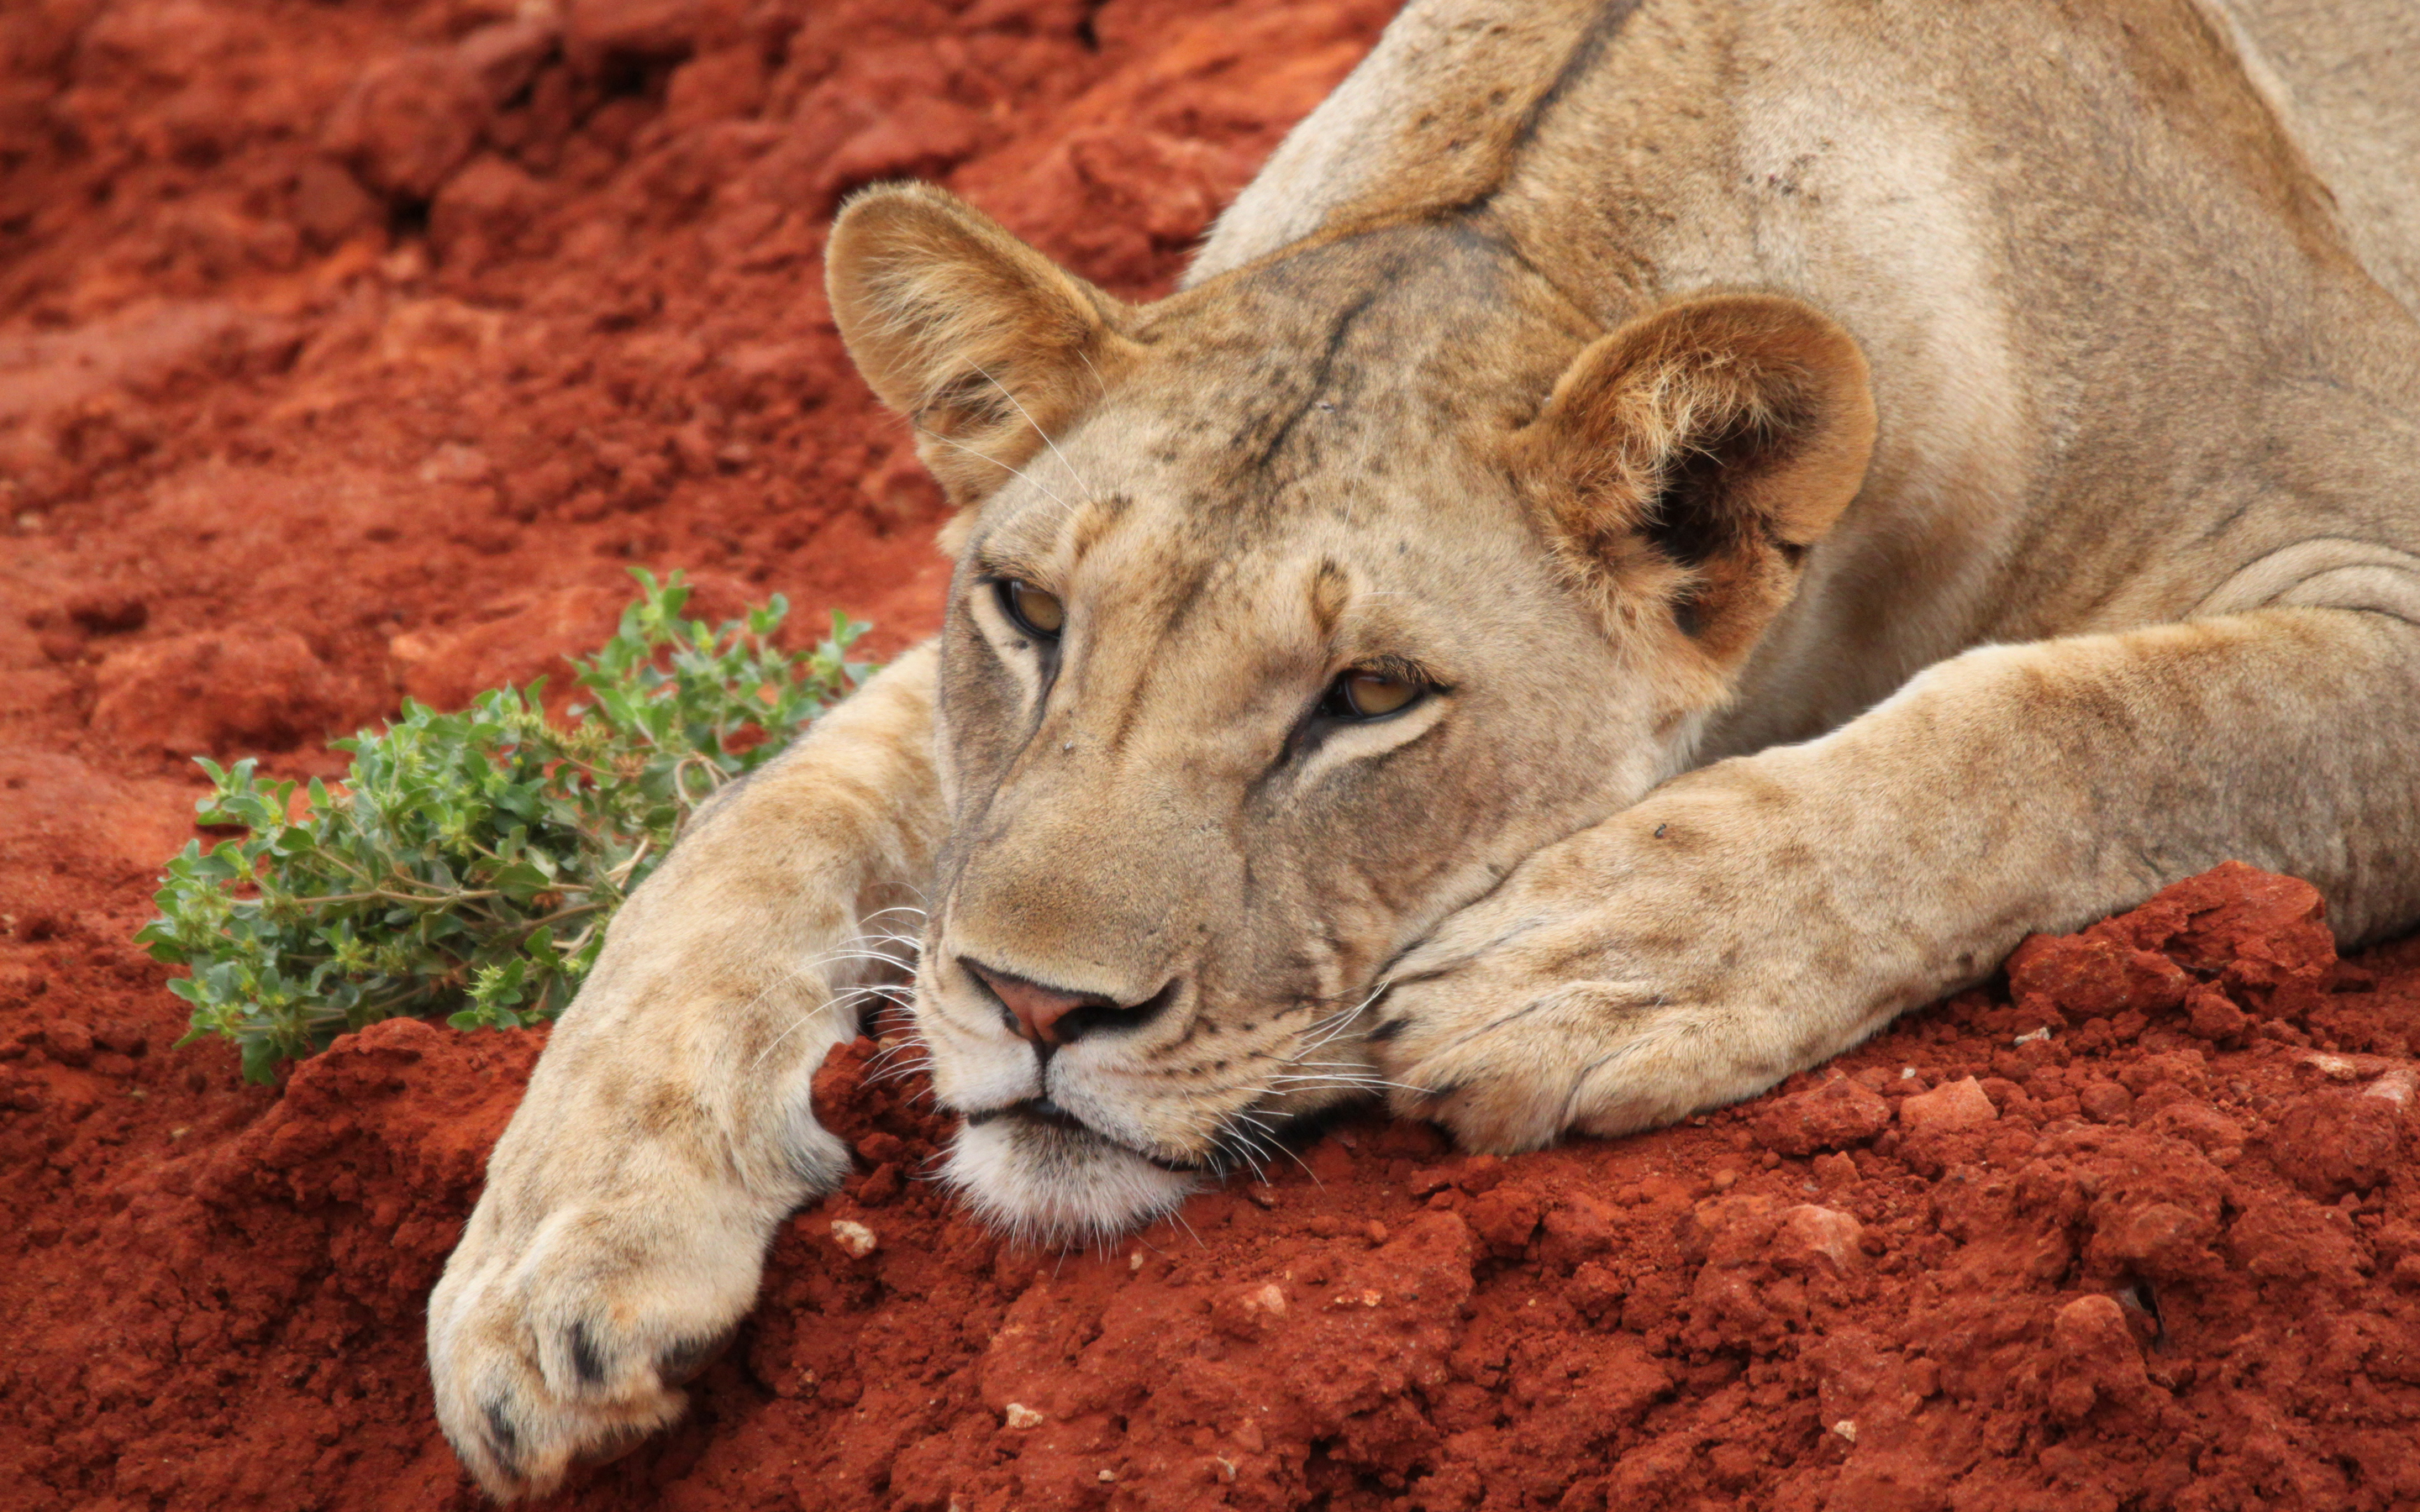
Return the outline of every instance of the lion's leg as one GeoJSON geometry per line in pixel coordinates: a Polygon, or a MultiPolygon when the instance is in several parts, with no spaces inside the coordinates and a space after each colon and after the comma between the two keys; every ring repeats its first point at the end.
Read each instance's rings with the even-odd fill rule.
{"type": "Polygon", "coordinates": [[[815,724],[797,746],[711,806],[615,918],[597,967],[555,1028],[523,1101],[489,1161],[486,1189],[429,1303],[429,1353],[440,1421],[463,1460],[499,1497],[544,1492],[575,1459],[604,1455],[677,1416],[685,1402],[676,1387],[751,1305],[772,1229],[788,1211],[838,1182],[850,1154],[811,1112],[809,1084],[829,1048],[855,1033],[855,994],[903,951],[873,941],[919,934],[917,915],[898,909],[926,875],[941,825],[932,757],[933,647],[910,652],[815,724]]]}
{"type": "Polygon", "coordinates": [[[1980,649],[1932,668],[1887,702],[1824,738],[1717,764],[1672,781],[1610,821],[1540,851],[1492,895],[1451,918],[1401,963],[1374,1038],[1388,1075],[1434,1094],[1398,1096],[1398,1110],[1437,1118],[1481,1149],[1534,1147],[1571,1128],[1611,1134],[1656,1124],[1751,1094],[1861,1040],[1901,1011],[1984,976],[2030,931],[2068,931],[2227,858],[2304,876],[2323,889],[2338,934],[2356,940],[2420,919],[2420,625],[2375,611],[2274,609],[2137,631],[1980,649]]]}

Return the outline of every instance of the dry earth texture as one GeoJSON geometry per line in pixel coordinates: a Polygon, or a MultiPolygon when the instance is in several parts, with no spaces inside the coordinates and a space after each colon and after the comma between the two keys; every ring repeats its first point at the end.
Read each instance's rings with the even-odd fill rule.
{"type": "MultiPolygon", "coordinates": [[[[322,743],[417,697],[446,705],[602,640],[634,563],[690,569],[710,612],[773,592],[874,618],[892,649],[937,622],[936,496],[846,368],[818,288],[829,212],[852,186],[908,174],[942,179],[1121,295],[1163,291],[1207,218],[1384,23],[1384,0],[12,0],[0,9],[0,1159],[11,1220],[0,1232],[0,1501],[14,1509],[472,1508],[478,1501],[434,1429],[421,1358],[421,1307],[543,1036],[463,1036],[405,1021],[349,1039],[273,1090],[241,1088],[228,1050],[175,1047],[181,1008],[132,945],[160,860],[192,835],[193,753],[257,754],[288,775],[341,769],[322,743]]],[[[2004,982],[1918,1014],[1857,1053],[1757,1103],[1654,1135],[1504,1161],[1457,1158],[1428,1130],[1354,1121],[1109,1255],[1062,1257],[1005,1249],[914,1179],[944,1134],[904,1084],[865,1085],[870,1041],[838,1052],[818,1086],[827,1120],[857,1142],[861,1175],[782,1233],[761,1306],[678,1428],[563,1494],[579,1508],[1275,1508],[2407,1509],[2420,1504],[2420,1192],[2410,1165],[2420,947],[2337,962],[2307,887],[2239,869],[2192,882],[2082,937],[2028,943],[2004,982]]]]}

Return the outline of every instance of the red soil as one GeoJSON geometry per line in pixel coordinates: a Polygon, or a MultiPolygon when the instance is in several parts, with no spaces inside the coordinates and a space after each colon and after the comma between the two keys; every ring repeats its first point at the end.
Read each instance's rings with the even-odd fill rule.
{"type": "MultiPolygon", "coordinates": [[[[241,1088],[224,1048],[172,1049],[182,1015],[132,946],[159,860],[189,837],[194,751],[328,772],[324,739],[395,708],[547,671],[605,633],[631,563],[690,568],[714,609],[771,591],[876,619],[893,648],[936,620],[935,498],[845,367],[817,287],[825,217],[849,186],[907,172],[944,178],[1118,293],[1160,291],[1211,212],[1374,35],[1384,0],[572,0],[562,24],[509,0],[31,0],[0,8],[0,1161],[14,1219],[0,1235],[0,1504],[12,1508],[467,1508],[478,1503],[434,1430],[420,1355],[421,1307],[541,1040],[391,1024],[345,1041],[274,1090],[241,1088]]],[[[941,1132],[844,1049],[819,1090],[866,1162],[851,1190],[790,1223],[740,1343],[699,1381],[690,1421],[565,1496],[577,1507],[1264,1507],[2412,1508],[2420,1498],[2420,1192],[2407,1156],[2420,1017],[2420,943],[2338,964],[2302,885],[2241,871],[2191,884],[2078,938],[2028,943],[2004,984],[1930,1011],[1776,1096],[1661,1134],[1504,1161],[1454,1157],[1432,1131],[1360,1120],[1105,1257],[1008,1250],[911,1180],[941,1132]],[[879,1237],[854,1258],[830,1235],[844,1217],[879,1237]]]]}

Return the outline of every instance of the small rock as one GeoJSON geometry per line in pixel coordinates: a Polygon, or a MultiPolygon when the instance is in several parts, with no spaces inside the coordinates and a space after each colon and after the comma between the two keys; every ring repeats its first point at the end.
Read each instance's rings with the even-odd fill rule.
{"type": "Polygon", "coordinates": [[[2399,1162],[2402,1145],[2401,1106],[2391,1097],[2328,1092],[2299,1099],[2281,1114],[2269,1140],[2272,1162],[2283,1175],[2311,1196],[2330,1201],[2349,1191],[2366,1191],[2379,1184],[2399,1162]]]}
{"type": "Polygon", "coordinates": [[[1541,1204],[1526,1187],[1507,1185],[1493,1188],[1475,1199],[1469,1213],[1469,1225],[1497,1254],[1509,1257],[1522,1253],[1541,1222],[1541,1204]]]}
{"type": "Polygon", "coordinates": [[[1836,1210],[1808,1203],[1788,1209],[1779,1217],[1772,1251],[1774,1262],[1785,1269],[1809,1272],[1827,1267],[1835,1274],[1845,1273],[1862,1260],[1863,1226],[1854,1216],[1836,1210]]]}
{"type": "Polygon", "coordinates": [[[2239,1005],[2260,1016],[2290,1020],[2319,1005],[2335,980],[2336,962],[2334,936],[2325,922],[2323,898],[2309,883],[2231,861],[2162,890],[2134,911],[2094,928],[2125,938],[2141,949],[2160,951],[2190,970],[2218,976],[2218,985],[2239,1005]]]}
{"type": "Polygon", "coordinates": [[[2190,1274],[2202,1267],[2208,1242],[2214,1234],[2214,1226],[2192,1211],[2174,1203],[2151,1202],[2118,1207],[2099,1220],[2091,1243],[2091,1256],[2103,1263],[2116,1262],[2155,1278],[2190,1274]]]}
{"type": "Polygon", "coordinates": [[[865,1225],[842,1218],[831,1223],[830,1231],[835,1244],[852,1258],[863,1258],[878,1248],[879,1241],[875,1232],[865,1225]]]}
{"type": "Polygon", "coordinates": [[[2138,949],[2096,928],[2084,933],[2065,936],[2035,935],[2024,941],[2007,963],[2011,991],[2019,1006],[2045,1017],[2113,1017],[2127,1011],[2152,1013],[2172,1010],[2183,1000],[2192,980],[2171,960],[2153,951],[2138,949]]]}
{"type": "Polygon", "coordinates": [[[2188,1028],[2195,1037],[2214,1041],[2234,1038],[2242,1034],[2250,1023],[2249,1017],[2225,993],[2213,985],[2196,985],[2188,995],[2185,1005],[2189,1016],[2188,1028]]]}
{"type": "Polygon", "coordinates": [[[2216,1165],[2228,1166],[2240,1156],[2244,1141],[2244,1132],[2241,1125],[2207,1103],[2195,1101],[2183,1101],[2162,1107],[2152,1120],[2153,1130],[2180,1137],[2199,1148],[2216,1165]]]}
{"type": "Polygon", "coordinates": [[[1006,1405],[1003,1415],[1006,1426],[1014,1429],[1029,1429],[1038,1427],[1046,1421],[1045,1414],[1020,1403],[1011,1402],[1006,1405]]]}
{"type": "Polygon", "coordinates": [[[2078,1423],[2102,1403],[2133,1410],[2147,1406],[2158,1393],[2149,1381],[2142,1356],[2118,1303],[2107,1295],[2083,1296],[2062,1306],[2054,1318],[2052,1343],[2055,1360],[2049,1402],[2055,1414],[2066,1422],[2078,1423]]]}
{"type": "Polygon", "coordinates": [[[1545,1240],[1541,1256],[1561,1266],[1614,1249],[1620,1238],[1612,1211],[1584,1193],[1575,1192],[1544,1214],[1545,1240]]]}
{"type": "Polygon", "coordinates": [[[2415,1098],[2415,1072],[2406,1067],[2389,1072],[2363,1089],[2363,1095],[2386,1100],[2399,1109],[2409,1109],[2415,1098]]]}
{"type": "Polygon", "coordinates": [[[1970,1076],[1904,1099],[1899,1105],[1899,1116],[1911,1129],[1933,1126],[1948,1127],[1992,1121],[1999,1116],[1997,1110],[1977,1078],[1970,1076]]]}
{"type": "Polygon", "coordinates": [[[1215,1301],[1212,1307],[1213,1325],[1222,1334],[1241,1341],[1258,1337],[1289,1311],[1289,1300],[1282,1287],[1273,1281],[1251,1289],[1227,1295],[1215,1301]]]}
{"type": "Polygon", "coordinates": [[[2086,1086],[2078,1095],[2080,1106],[2085,1115],[2097,1122],[2107,1123],[2122,1119],[2130,1109],[2133,1101],[2132,1091],[2115,1081],[2097,1081],[2086,1086]]]}
{"type": "Polygon", "coordinates": [[[1752,1124],[1753,1136],[1766,1149],[1789,1156],[1801,1156],[1865,1142],[1882,1132],[1892,1119],[1890,1102],[1848,1077],[1838,1077],[1810,1091],[1776,1100],[1759,1111],[1752,1124]]]}
{"type": "Polygon", "coordinates": [[[1487,1154],[1470,1156],[1463,1165],[1455,1180],[1463,1191],[1474,1196],[1486,1193],[1501,1182],[1504,1177],[1503,1164],[1498,1157],[1487,1154]]]}
{"type": "Polygon", "coordinates": [[[1621,1277],[1595,1261],[1587,1261],[1575,1268],[1564,1292],[1575,1307],[1592,1319],[1599,1318],[1608,1309],[1619,1304],[1627,1293],[1628,1288],[1621,1277]]]}

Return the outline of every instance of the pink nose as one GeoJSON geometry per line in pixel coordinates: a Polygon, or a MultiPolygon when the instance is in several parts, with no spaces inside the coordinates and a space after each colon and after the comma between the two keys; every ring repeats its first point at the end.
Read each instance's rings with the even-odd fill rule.
{"type": "Polygon", "coordinates": [[[1074,1010],[1104,1002],[1100,997],[1062,992],[969,963],[969,967],[1007,1007],[1016,1022],[1020,1036],[1033,1042],[1056,1046],[1068,1042],[1055,1032],[1055,1026],[1074,1010]]]}

